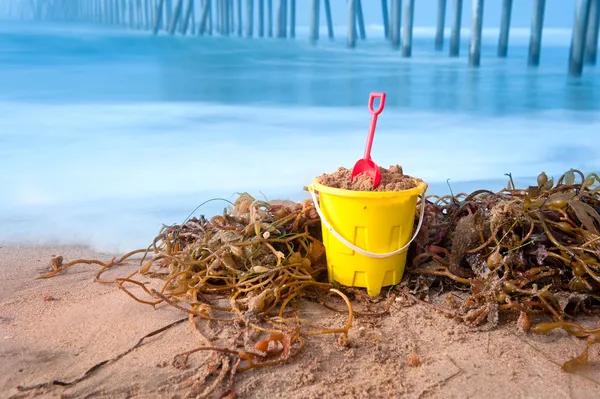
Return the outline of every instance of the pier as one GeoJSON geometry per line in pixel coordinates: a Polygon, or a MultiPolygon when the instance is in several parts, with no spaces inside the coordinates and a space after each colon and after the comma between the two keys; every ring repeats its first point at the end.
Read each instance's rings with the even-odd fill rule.
{"type": "MultiPolygon", "coordinates": [[[[368,45],[364,16],[364,7],[380,8],[383,30],[383,38],[389,42],[391,51],[398,51],[400,57],[409,58],[413,56],[413,33],[415,9],[420,6],[419,1],[409,0],[160,0],[22,0],[18,3],[9,1],[6,6],[8,13],[22,17],[27,16],[37,21],[73,21],[85,23],[115,25],[130,29],[144,30],[155,35],[236,36],[250,39],[255,38],[295,39],[297,26],[297,7],[305,7],[309,14],[308,41],[316,46],[322,40],[336,40],[333,28],[331,2],[345,2],[346,43],[349,49],[368,45]]],[[[448,57],[460,57],[462,13],[464,7],[471,6],[470,33],[467,64],[476,69],[484,63],[481,53],[485,0],[437,0],[437,10],[429,10],[436,13],[436,28],[432,48],[441,52],[448,41],[448,57]],[[444,35],[447,16],[450,23],[450,35],[444,35]]],[[[596,65],[600,22],[600,0],[577,0],[572,16],[572,34],[568,64],[564,67],[571,76],[581,76],[586,65],[596,65]]],[[[531,12],[531,28],[528,55],[524,63],[534,68],[540,65],[546,0],[534,0],[532,10],[527,10],[518,2],[511,0],[494,0],[502,3],[500,21],[494,21],[500,25],[496,57],[507,58],[510,48],[509,40],[511,25],[511,17],[514,12],[531,12]]]]}

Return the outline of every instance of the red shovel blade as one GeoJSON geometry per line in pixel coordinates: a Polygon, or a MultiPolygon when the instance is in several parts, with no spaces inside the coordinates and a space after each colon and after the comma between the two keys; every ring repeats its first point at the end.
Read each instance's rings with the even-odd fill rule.
{"type": "Polygon", "coordinates": [[[373,183],[374,188],[378,186],[380,182],[381,178],[379,167],[370,159],[359,159],[354,166],[351,177],[351,180],[354,180],[355,176],[356,176],[362,173],[370,177],[373,183]]]}
{"type": "Polygon", "coordinates": [[[361,173],[365,174],[371,178],[373,183],[373,188],[375,188],[379,185],[381,177],[378,165],[373,162],[370,155],[378,116],[383,110],[386,96],[386,93],[371,93],[369,101],[369,110],[372,115],[371,123],[369,129],[364,156],[362,159],[358,160],[354,166],[351,177],[352,182],[356,176],[361,173]],[[373,109],[375,98],[380,98],[380,102],[377,111],[373,109]]]}

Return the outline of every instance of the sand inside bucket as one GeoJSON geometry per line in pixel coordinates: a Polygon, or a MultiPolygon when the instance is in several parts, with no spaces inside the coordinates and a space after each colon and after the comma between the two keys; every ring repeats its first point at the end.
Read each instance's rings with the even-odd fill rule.
{"type": "Polygon", "coordinates": [[[380,166],[379,168],[381,175],[380,183],[374,190],[372,181],[369,176],[362,174],[357,175],[355,179],[351,181],[352,170],[344,167],[339,167],[337,171],[327,174],[323,174],[316,179],[321,184],[329,187],[357,191],[375,191],[379,192],[390,191],[400,191],[410,189],[416,187],[415,180],[420,181],[420,179],[414,178],[403,173],[403,168],[399,165],[392,165],[387,169],[380,166]]]}

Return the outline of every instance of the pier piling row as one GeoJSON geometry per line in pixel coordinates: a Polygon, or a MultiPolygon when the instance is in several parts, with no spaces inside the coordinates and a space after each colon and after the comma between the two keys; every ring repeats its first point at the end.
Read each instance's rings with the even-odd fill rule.
{"type": "MultiPolygon", "coordinates": [[[[364,17],[364,7],[380,7],[383,36],[393,50],[401,50],[401,57],[413,57],[413,34],[415,7],[420,6],[419,1],[411,0],[230,0],[14,0],[6,7],[9,13],[22,17],[26,15],[37,21],[71,21],[123,26],[130,29],[147,30],[154,34],[211,36],[213,32],[222,36],[292,39],[296,37],[298,6],[308,7],[309,17],[308,41],[316,46],[321,38],[321,24],[326,26],[328,40],[335,40],[331,2],[346,2],[346,46],[351,49],[368,40],[364,17]]],[[[436,51],[443,51],[446,39],[449,41],[449,57],[460,57],[462,13],[465,1],[470,2],[471,12],[468,64],[476,69],[482,62],[482,40],[484,0],[437,0],[436,23],[433,47],[436,51]],[[445,33],[447,13],[449,13],[450,33],[447,39],[445,33]]],[[[568,73],[573,76],[581,76],[585,65],[595,65],[597,60],[600,25],[600,0],[577,0],[573,15],[572,35],[568,63],[568,73]]],[[[540,63],[546,0],[534,0],[531,12],[531,29],[527,62],[530,67],[537,67],[540,63]]],[[[508,57],[511,19],[515,7],[522,4],[513,0],[501,0],[500,28],[497,49],[497,57],[504,58],[508,57]]]]}

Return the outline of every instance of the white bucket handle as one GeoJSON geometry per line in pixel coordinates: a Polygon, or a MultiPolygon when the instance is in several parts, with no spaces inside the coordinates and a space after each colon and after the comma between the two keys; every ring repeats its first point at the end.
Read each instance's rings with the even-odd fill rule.
{"type": "Polygon", "coordinates": [[[427,190],[427,185],[422,194],[420,194],[421,198],[421,210],[416,231],[408,243],[399,249],[392,252],[384,253],[375,253],[364,250],[356,246],[344,238],[336,231],[333,228],[322,213],[314,192],[313,184],[308,187],[308,189],[312,197],[317,212],[326,228],[341,242],[350,249],[362,255],[372,258],[376,258],[378,259],[385,258],[397,255],[407,249],[414,240],[418,234],[422,225],[425,207],[425,194],[427,190]]]}

